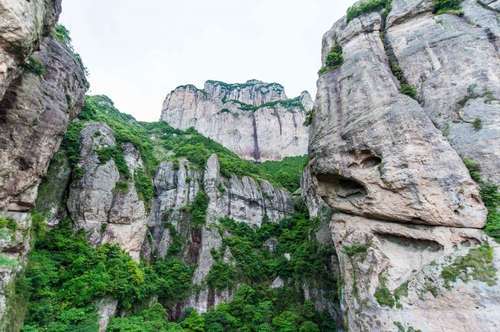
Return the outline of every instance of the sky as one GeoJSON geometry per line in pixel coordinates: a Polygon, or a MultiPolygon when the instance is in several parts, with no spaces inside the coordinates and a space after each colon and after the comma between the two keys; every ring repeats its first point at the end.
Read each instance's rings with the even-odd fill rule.
{"type": "Polygon", "coordinates": [[[130,0],[63,0],[63,12],[59,21],[70,30],[74,47],[81,56],[89,72],[90,94],[106,94],[114,101],[117,108],[141,121],[157,121],[160,116],[162,103],[168,93],[180,85],[193,84],[201,88],[206,80],[218,80],[233,83],[256,79],[268,82],[277,82],[283,85],[289,97],[295,97],[306,89],[315,97],[317,72],[320,67],[321,37],[355,0],[130,0]]]}

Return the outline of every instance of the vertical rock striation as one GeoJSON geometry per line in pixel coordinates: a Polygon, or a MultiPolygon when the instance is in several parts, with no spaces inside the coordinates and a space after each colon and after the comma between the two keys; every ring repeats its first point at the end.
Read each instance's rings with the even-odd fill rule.
{"type": "Polygon", "coordinates": [[[306,114],[312,107],[312,102],[308,92],[303,92],[299,97],[292,99],[287,99],[284,88],[276,83],[265,83],[255,80],[251,80],[241,84],[230,84],[214,81],[206,81],[203,91],[192,85],[181,86],[170,93],[164,102],[161,120],[166,122],[175,128],[182,129],[194,128],[202,134],[222,144],[243,158],[257,161],[272,160],[278,160],[288,156],[306,155],[308,130],[304,125],[306,114]]]}
{"type": "Polygon", "coordinates": [[[324,35],[322,58],[326,68],[329,51],[336,45],[342,48],[343,64],[322,73],[318,81],[318,91],[309,145],[310,159],[302,184],[307,203],[314,216],[326,205],[332,209],[330,228],[337,251],[344,284],[342,303],[346,328],[350,331],[391,331],[413,329],[425,331],[459,330],[470,331],[494,331],[498,329],[499,289],[497,282],[500,247],[481,231],[487,215],[476,186],[460,157],[472,158],[478,162],[488,180],[496,181],[498,161],[498,97],[500,65],[496,45],[497,26],[491,23],[494,12],[473,1],[463,1],[463,18],[449,14],[438,15],[432,14],[432,1],[395,0],[387,17],[376,11],[363,14],[350,20],[342,18],[324,35]],[[402,93],[406,85],[416,85],[415,100],[402,93]],[[464,119],[473,119],[476,115],[484,126],[478,129],[464,119]],[[477,266],[466,268],[475,258],[480,262],[477,266]]]}
{"type": "Polygon", "coordinates": [[[202,312],[230,298],[231,291],[217,292],[208,288],[204,282],[214,262],[212,255],[212,250],[218,250],[222,244],[222,239],[216,226],[220,218],[227,217],[257,227],[267,218],[272,221],[277,221],[294,212],[291,194],[282,189],[276,188],[266,181],[259,182],[252,178],[246,177],[241,178],[234,176],[228,179],[221,175],[217,155],[212,155],[207,162],[207,166],[203,172],[184,159],[177,163],[165,162],[160,165],[154,180],[156,192],[151,215],[149,222],[150,236],[144,246],[144,255],[151,257],[164,257],[167,253],[176,236],[183,239],[185,243],[182,255],[184,260],[196,266],[193,278],[193,284],[201,287],[200,291],[190,297],[183,307],[192,307],[202,312]],[[193,225],[190,213],[190,207],[201,190],[208,199],[205,224],[201,225],[193,225]]]}
{"type": "Polygon", "coordinates": [[[147,216],[145,205],[140,199],[135,186],[134,179],[135,171],[142,167],[142,161],[137,149],[128,142],[119,147],[116,142],[112,131],[108,126],[98,123],[90,123],[84,127],[81,133],[81,147],[79,167],[83,172],[82,177],[76,179],[71,183],[67,203],[67,208],[74,223],[88,234],[89,242],[94,245],[109,243],[117,244],[135,259],[139,259],[140,253],[146,232],[147,216]],[[121,174],[114,158],[104,161],[98,152],[109,149],[121,149],[130,174],[121,174]]]}
{"type": "Polygon", "coordinates": [[[460,156],[474,160],[480,164],[483,177],[490,182],[500,183],[500,176],[498,170],[500,166],[500,116],[500,57],[498,56],[500,48],[500,37],[499,12],[492,7],[473,0],[467,0],[462,3],[463,17],[447,14],[437,16],[432,14],[432,0],[426,1],[394,1],[392,11],[387,19],[386,41],[408,82],[417,88],[419,100],[425,112],[432,121],[445,135],[452,146],[460,156]]]}

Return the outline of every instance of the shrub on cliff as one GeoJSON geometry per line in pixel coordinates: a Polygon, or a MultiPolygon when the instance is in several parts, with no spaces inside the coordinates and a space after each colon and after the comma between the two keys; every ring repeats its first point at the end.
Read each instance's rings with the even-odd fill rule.
{"type": "Polygon", "coordinates": [[[461,7],[461,4],[463,0],[433,0],[433,12],[437,15],[448,13],[449,14],[460,15],[458,16],[463,15],[463,11],[461,7]]]}
{"type": "Polygon", "coordinates": [[[325,61],[325,66],[324,66],[319,70],[318,74],[321,75],[325,73],[336,69],[342,65],[344,60],[343,57],[343,53],[342,48],[337,42],[332,48],[327,56],[326,60],[325,61]]]}
{"type": "Polygon", "coordinates": [[[367,13],[384,10],[387,13],[390,9],[391,4],[393,0],[365,0],[354,5],[348,8],[346,16],[347,22],[349,22],[353,19],[367,13]]]}

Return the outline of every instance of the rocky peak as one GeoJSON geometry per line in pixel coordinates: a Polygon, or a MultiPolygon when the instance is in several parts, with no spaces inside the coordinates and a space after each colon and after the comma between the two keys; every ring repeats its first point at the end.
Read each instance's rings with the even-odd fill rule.
{"type": "Polygon", "coordinates": [[[307,130],[304,124],[306,113],[312,109],[312,102],[308,93],[304,92],[298,97],[288,100],[282,85],[275,83],[266,83],[255,80],[251,80],[244,83],[236,83],[232,84],[216,81],[207,81],[203,90],[199,89],[192,85],[185,85],[177,88],[168,95],[163,105],[161,120],[166,122],[175,128],[182,129],[194,128],[199,132],[225,146],[243,158],[257,161],[272,160],[278,160],[288,156],[306,155],[308,135],[307,130]]]}
{"type": "MultiPolygon", "coordinates": [[[[498,12],[488,4],[465,0],[450,8],[450,2],[411,0],[375,1],[362,0],[356,3],[323,37],[322,61],[310,139],[310,164],[304,175],[302,191],[313,215],[318,215],[325,206],[335,211],[329,216],[332,237],[337,250],[344,286],[342,298],[346,326],[349,331],[439,330],[492,331],[498,329],[497,317],[477,309],[486,306],[496,311],[500,304],[498,283],[473,276],[448,278],[451,270],[480,252],[488,253],[481,268],[490,269],[493,280],[498,280],[499,245],[481,231],[487,219],[487,212],[481,200],[484,189],[497,184],[500,159],[498,152],[500,98],[498,44],[498,12]],[[466,166],[472,169],[473,176],[483,189],[472,179],[466,166]]],[[[452,272],[462,276],[472,272],[465,269],[452,272]]],[[[489,230],[499,225],[486,225],[489,230]]]]}
{"type": "Polygon", "coordinates": [[[208,80],[210,81],[205,82],[204,89],[212,98],[222,100],[220,101],[231,100],[235,100],[249,105],[258,106],[267,103],[279,100],[286,100],[287,97],[283,86],[277,83],[267,83],[257,80],[249,80],[244,83],[238,83],[230,84],[218,81],[208,80]]]}

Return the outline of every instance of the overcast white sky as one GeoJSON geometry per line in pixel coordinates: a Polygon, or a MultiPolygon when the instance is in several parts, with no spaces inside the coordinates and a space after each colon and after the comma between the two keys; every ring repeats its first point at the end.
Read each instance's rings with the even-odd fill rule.
{"type": "Polygon", "coordinates": [[[143,121],[154,121],[159,119],[162,103],[167,93],[180,85],[191,83],[201,88],[206,80],[213,79],[232,83],[255,79],[284,84],[288,96],[293,97],[307,89],[314,97],[318,69],[320,65],[321,37],[355,0],[140,0],[63,0],[63,11],[61,22],[70,30],[74,45],[89,70],[92,94],[105,94],[112,98],[119,109],[143,121]]]}

